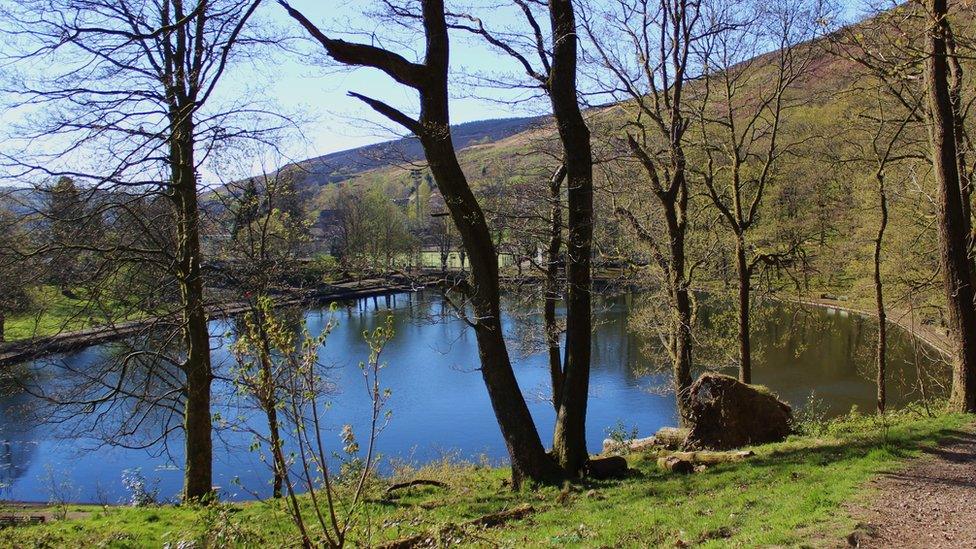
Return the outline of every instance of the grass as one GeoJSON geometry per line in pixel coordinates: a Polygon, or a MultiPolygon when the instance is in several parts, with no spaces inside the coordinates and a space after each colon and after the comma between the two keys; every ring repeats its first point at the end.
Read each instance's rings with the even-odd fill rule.
{"type": "Polygon", "coordinates": [[[73,299],[63,295],[55,286],[41,286],[32,291],[32,300],[35,305],[31,311],[10,316],[6,319],[5,336],[8,341],[15,341],[40,336],[46,336],[68,331],[78,330],[89,327],[98,323],[86,310],[87,299],[73,299]]]}
{"type": "Polygon", "coordinates": [[[93,300],[88,299],[87,294],[83,289],[77,289],[75,298],[66,296],[55,286],[45,285],[31,289],[33,306],[29,312],[11,315],[6,318],[4,334],[8,342],[54,335],[138,318],[142,314],[118,303],[101,303],[101,307],[109,307],[113,310],[102,310],[93,300]]]}
{"type": "MultiPolygon", "coordinates": [[[[429,487],[406,490],[399,499],[385,499],[378,485],[360,518],[352,545],[370,545],[416,533],[439,532],[445,544],[500,546],[504,547],[791,546],[835,545],[855,528],[845,508],[847,503],[869,497],[864,484],[882,472],[897,468],[923,450],[968,425],[972,418],[956,415],[925,417],[914,411],[892,414],[885,427],[872,417],[854,415],[783,442],[754,448],[756,456],[745,461],[718,465],[691,476],[677,476],[658,471],[655,455],[637,454],[627,457],[636,475],[624,480],[592,482],[570,487],[539,487],[514,493],[506,486],[507,470],[478,465],[442,462],[415,469],[400,469],[398,478],[435,478],[449,483],[449,489],[429,487]],[[531,504],[538,512],[526,519],[488,530],[444,527],[522,504],[531,504]],[[365,537],[366,524],[373,533],[365,537]]],[[[160,506],[147,508],[71,506],[69,518],[41,525],[0,530],[0,546],[29,547],[98,546],[103,547],[215,546],[287,546],[296,540],[289,520],[276,503],[251,502],[197,507],[160,506]]]]}

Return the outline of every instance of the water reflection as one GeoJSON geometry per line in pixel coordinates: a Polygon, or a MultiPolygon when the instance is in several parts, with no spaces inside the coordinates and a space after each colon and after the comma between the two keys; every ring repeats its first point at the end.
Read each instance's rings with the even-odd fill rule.
{"type": "Polygon", "coordinates": [[[35,460],[38,445],[35,439],[36,422],[26,419],[32,417],[28,409],[30,398],[11,383],[0,383],[0,443],[0,497],[10,497],[12,489],[31,467],[35,460]]]}

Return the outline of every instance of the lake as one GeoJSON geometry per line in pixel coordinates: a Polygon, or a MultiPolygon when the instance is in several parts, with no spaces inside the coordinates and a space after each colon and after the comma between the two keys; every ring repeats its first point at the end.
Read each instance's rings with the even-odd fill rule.
{"type": "MultiPolygon", "coordinates": [[[[446,457],[503,463],[506,453],[479,373],[474,335],[434,291],[364,299],[347,303],[335,310],[313,309],[301,313],[311,333],[318,333],[333,315],[339,323],[319,354],[337,388],[326,416],[331,432],[324,437],[339,449],[339,429],[348,423],[361,433],[370,407],[357,364],[369,353],[361,335],[392,313],[396,336],[383,353],[382,385],[393,391],[388,405],[394,416],[376,443],[387,471],[390,459],[420,463],[446,457]]],[[[47,412],[35,405],[36,400],[9,384],[0,402],[0,499],[47,502],[55,485],[76,501],[118,503],[128,498],[122,480],[125,471],[137,470],[167,498],[174,498],[181,488],[181,441],[172,438],[168,446],[156,444],[147,449],[130,449],[99,444],[110,428],[89,423],[89,418],[52,425],[41,421],[47,412]]],[[[873,371],[876,322],[840,311],[772,303],[762,307],[754,324],[754,381],[767,386],[796,407],[805,406],[813,392],[825,415],[840,415],[855,405],[868,412],[874,409],[873,371]]],[[[667,391],[670,383],[649,345],[657,336],[634,334],[630,320],[647,296],[629,293],[597,300],[587,435],[591,452],[598,452],[609,428],[619,424],[647,437],[660,427],[677,423],[673,395],[667,391]]],[[[261,419],[242,407],[224,382],[215,382],[215,410],[232,425],[215,434],[215,481],[225,499],[245,499],[269,494],[270,470],[251,449],[250,428],[261,429],[261,419]]],[[[546,397],[549,381],[546,354],[516,351],[527,338],[519,327],[539,321],[527,308],[509,303],[505,319],[518,378],[544,441],[551,440],[554,412],[546,397]]],[[[898,406],[919,398],[919,372],[939,379],[945,376],[936,355],[896,328],[889,331],[890,405],[898,406]]],[[[64,377],[65,367],[81,373],[117,355],[121,342],[40,360],[28,366],[35,374],[48,375],[51,385],[75,382],[64,377]]],[[[232,319],[212,322],[214,364],[223,371],[234,361],[228,349],[235,329],[232,319]]],[[[712,303],[703,308],[703,324],[718,326],[730,318],[725,307],[712,303]]],[[[715,340],[714,348],[735,348],[727,341],[715,340]]],[[[104,417],[134,413],[128,409],[111,411],[104,417]]],[[[158,418],[146,423],[148,430],[160,426],[158,418]]],[[[697,343],[707,351],[708,341],[697,343]]]]}

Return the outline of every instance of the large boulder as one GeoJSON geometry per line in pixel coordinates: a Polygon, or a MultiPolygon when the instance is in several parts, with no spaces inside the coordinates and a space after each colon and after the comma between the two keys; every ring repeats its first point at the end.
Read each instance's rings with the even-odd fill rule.
{"type": "Polygon", "coordinates": [[[708,373],[701,376],[690,388],[690,417],[691,429],[684,444],[689,447],[725,450],[749,445],[780,441],[790,434],[792,422],[792,411],[790,406],[779,399],[763,387],[744,384],[734,378],[724,375],[708,373]]]}

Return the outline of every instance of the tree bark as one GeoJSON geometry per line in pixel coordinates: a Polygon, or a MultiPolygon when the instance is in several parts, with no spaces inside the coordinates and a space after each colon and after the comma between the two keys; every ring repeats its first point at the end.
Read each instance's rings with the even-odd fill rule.
{"type": "Polygon", "coordinates": [[[569,476],[580,476],[589,455],[586,447],[585,426],[590,373],[592,328],[591,307],[591,264],[593,225],[593,207],[592,154],[589,130],[579,107],[576,82],[577,62],[577,30],[572,0],[549,0],[550,16],[553,33],[553,61],[549,78],[549,93],[564,153],[563,158],[567,176],[568,220],[567,255],[567,316],[565,360],[563,370],[563,385],[553,439],[553,455],[569,476]]]}
{"type": "Polygon", "coordinates": [[[200,500],[212,493],[212,449],[211,388],[212,376],[208,322],[205,310],[200,254],[199,214],[194,156],[193,124],[189,108],[175,110],[171,116],[172,131],[170,160],[172,173],[173,198],[177,214],[177,278],[180,291],[184,337],[187,347],[187,355],[183,367],[186,377],[186,398],[184,414],[185,446],[184,501],[200,500]]]}
{"type": "Polygon", "coordinates": [[[943,273],[947,303],[948,322],[953,343],[953,376],[949,408],[963,412],[976,412],[976,308],[974,304],[973,272],[968,247],[967,221],[964,216],[952,104],[948,80],[949,72],[947,50],[948,25],[946,0],[927,0],[928,13],[933,17],[927,38],[926,83],[931,120],[930,128],[937,193],[940,264],[943,273]]]}
{"type": "Polygon", "coordinates": [[[4,343],[6,341],[5,336],[5,327],[6,313],[2,310],[0,310],[0,343],[4,343]]]}
{"type": "Polygon", "coordinates": [[[739,381],[748,384],[752,384],[751,340],[750,335],[750,297],[752,273],[747,261],[744,237],[740,233],[736,241],[736,251],[738,287],[738,331],[739,353],[739,381]]]}
{"type": "MultiPolygon", "coordinates": [[[[972,217],[972,184],[967,157],[968,142],[966,138],[964,109],[962,96],[964,84],[964,70],[957,54],[955,39],[947,23],[947,32],[946,41],[949,69],[949,92],[952,109],[954,129],[954,140],[956,148],[963,219],[968,240],[969,251],[971,260],[976,261],[976,235],[973,228],[972,217]]],[[[976,262],[971,268],[976,269],[976,262]]]]}
{"type": "Polygon", "coordinates": [[[422,3],[427,34],[427,65],[429,81],[421,93],[420,138],[431,170],[459,232],[471,272],[472,285],[469,297],[476,316],[474,328],[477,336],[482,375],[511,460],[513,485],[519,486],[523,478],[547,482],[556,481],[563,477],[562,471],[545,451],[515,376],[503,335],[501,322],[498,262],[490,232],[483,213],[459,164],[451,137],[449,110],[448,75],[449,41],[443,0],[426,0],[422,3]]]}

